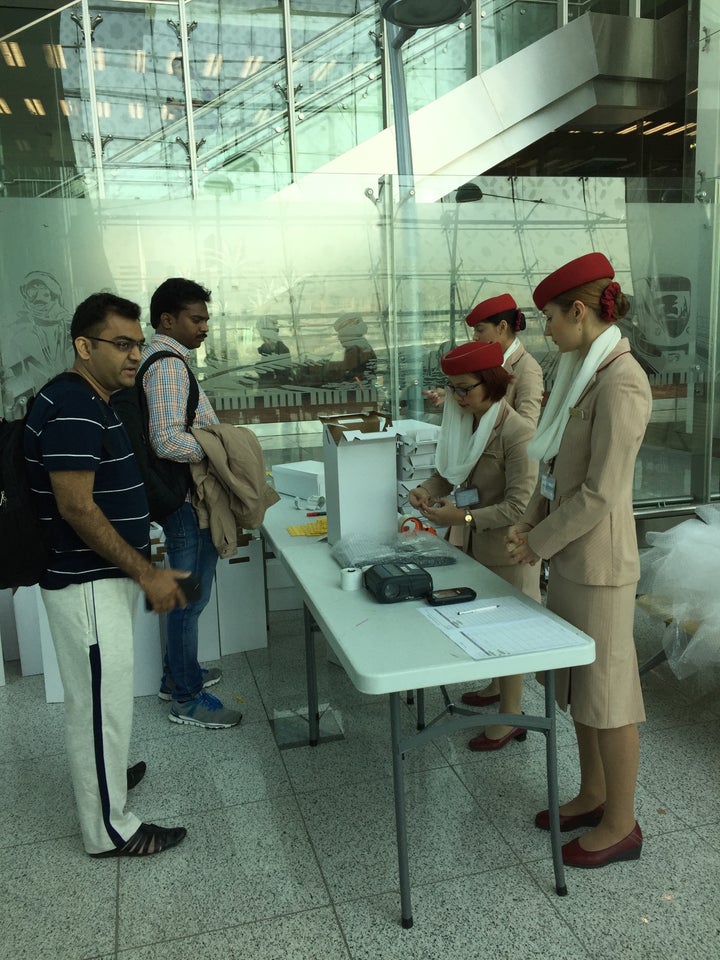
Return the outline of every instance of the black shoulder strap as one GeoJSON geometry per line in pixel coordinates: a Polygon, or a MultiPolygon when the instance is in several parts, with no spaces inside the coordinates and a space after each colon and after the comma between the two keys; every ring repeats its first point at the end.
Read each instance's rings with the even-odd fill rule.
{"type": "Polygon", "coordinates": [[[186,361],[180,354],[169,350],[163,350],[151,354],[141,365],[136,374],[136,382],[145,406],[146,401],[143,383],[144,374],[153,363],[160,359],[173,357],[181,360],[185,365],[188,373],[189,383],[189,389],[186,410],[186,429],[188,433],[195,417],[199,401],[199,386],[196,378],[186,361]]]}

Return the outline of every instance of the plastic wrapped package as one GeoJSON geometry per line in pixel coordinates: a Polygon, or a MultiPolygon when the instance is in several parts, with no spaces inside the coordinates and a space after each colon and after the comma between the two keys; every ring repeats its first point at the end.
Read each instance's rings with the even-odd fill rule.
{"type": "Polygon", "coordinates": [[[712,505],[697,507],[698,518],[684,521],[668,531],[648,533],[647,538],[650,548],[641,552],[641,577],[638,592],[649,597],[654,608],[669,622],[664,633],[663,642],[668,661],[675,675],[681,679],[720,664],[720,595],[717,572],[720,568],[720,511],[712,505]]]}
{"type": "Polygon", "coordinates": [[[356,534],[344,536],[331,547],[331,554],[340,567],[362,567],[391,562],[412,562],[424,568],[456,563],[458,549],[436,535],[425,532],[403,532],[384,542],[378,539],[356,534]]]}

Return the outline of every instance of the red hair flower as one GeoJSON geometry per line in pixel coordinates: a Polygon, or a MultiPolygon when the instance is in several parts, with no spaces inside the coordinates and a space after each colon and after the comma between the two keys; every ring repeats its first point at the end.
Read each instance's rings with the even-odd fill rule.
{"type": "Polygon", "coordinates": [[[621,288],[619,284],[613,281],[605,287],[600,298],[600,313],[601,319],[607,322],[612,322],[615,318],[613,315],[615,311],[617,297],[621,292],[621,288]]]}

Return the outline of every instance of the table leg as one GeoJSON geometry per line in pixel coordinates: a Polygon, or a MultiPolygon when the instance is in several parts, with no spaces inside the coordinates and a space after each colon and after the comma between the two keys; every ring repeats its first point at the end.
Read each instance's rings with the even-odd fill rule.
{"type": "Polygon", "coordinates": [[[310,746],[317,746],[319,741],[319,714],[317,680],[316,655],[314,637],[314,623],[308,607],[304,604],[304,624],[305,636],[306,670],[308,708],[309,740],[310,746]]]}
{"type": "Polygon", "coordinates": [[[401,902],[401,926],[408,930],[413,924],[410,887],[404,781],[403,758],[400,744],[401,738],[400,715],[400,694],[391,692],[390,700],[391,734],[393,761],[393,773],[397,845],[401,902]]]}
{"type": "Polygon", "coordinates": [[[424,689],[417,689],[417,729],[420,731],[425,728],[425,702],[424,689]]]}
{"type": "Polygon", "coordinates": [[[556,723],[555,688],[555,676],[554,671],[546,671],[544,684],[545,698],[545,711],[549,724],[546,736],[546,749],[549,813],[551,833],[551,845],[556,885],[556,891],[559,896],[567,896],[567,889],[562,858],[559,816],[559,805],[557,774],[557,746],[556,723]]]}

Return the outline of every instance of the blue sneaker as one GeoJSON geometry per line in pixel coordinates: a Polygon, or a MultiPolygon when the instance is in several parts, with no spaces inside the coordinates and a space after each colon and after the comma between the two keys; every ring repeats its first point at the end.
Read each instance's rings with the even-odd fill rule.
{"type": "MultiPolygon", "coordinates": [[[[222,671],[216,668],[201,668],[202,682],[203,688],[208,688],[218,683],[222,677],[222,671]]],[[[164,701],[172,701],[176,686],[175,681],[170,677],[163,679],[160,689],[158,693],[158,698],[164,701]]]]}
{"type": "Polygon", "coordinates": [[[242,714],[238,711],[225,708],[221,701],[212,695],[202,691],[194,698],[185,702],[173,701],[168,718],[171,722],[195,725],[210,729],[219,729],[232,727],[241,722],[242,714]]]}

